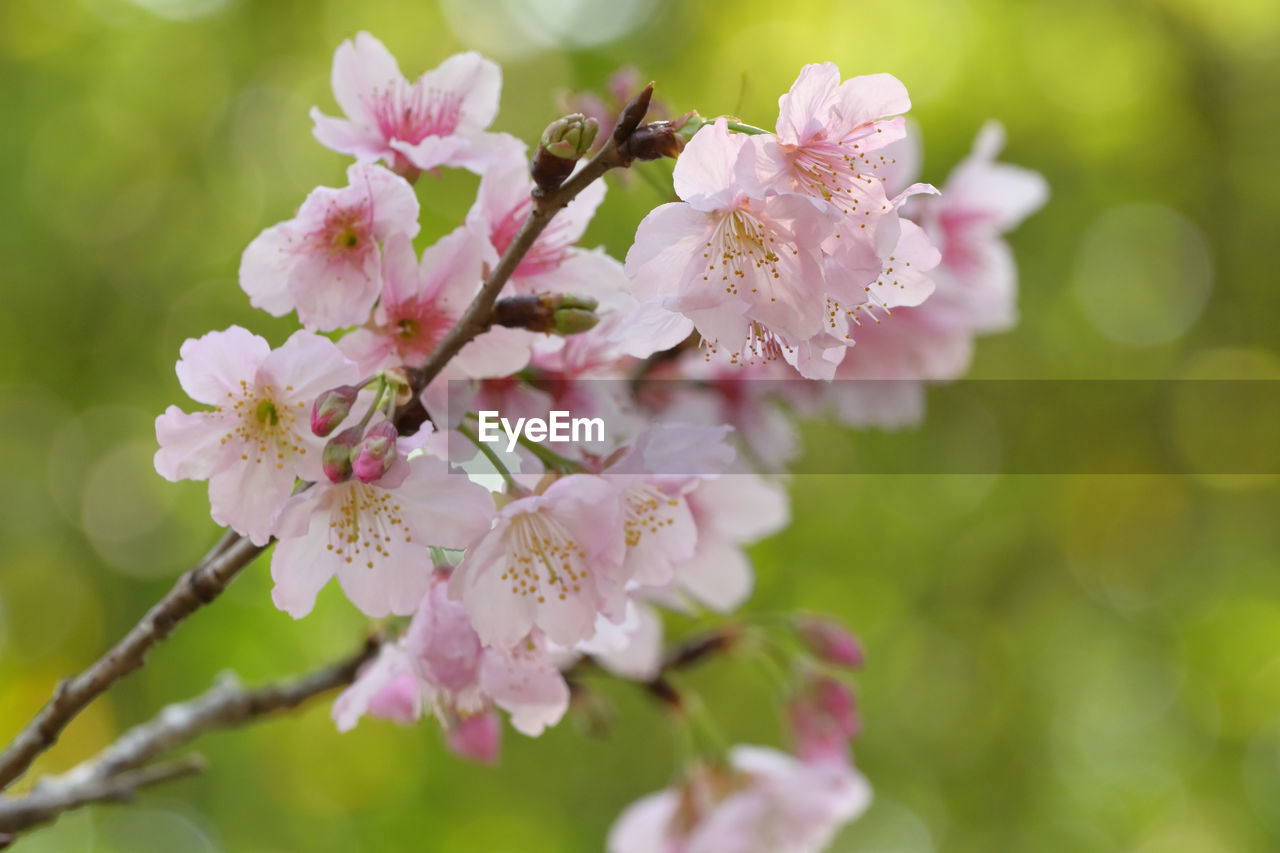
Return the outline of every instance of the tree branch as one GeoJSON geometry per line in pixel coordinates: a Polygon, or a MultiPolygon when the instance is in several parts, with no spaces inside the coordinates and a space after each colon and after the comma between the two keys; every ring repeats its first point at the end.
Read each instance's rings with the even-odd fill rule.
{"type": "Polygon", "coordinates": [[[26,797],[0,797],[0,835],[18,832],[49,821],[67,811],[95,802],[130,800],[138,789],[201,771],[204,761],[195,755],[176,762],[144,766],[151,761],[187,743],[206,732],[249,724],[280,711],[296,708],[312,698],[353,682],[361,666],[376,654],[382,637],[371,635],[355,654],[295,679],[248,690],[232,672],[222,675],[211,689],[192,699],[165,707],[154,718],[127,731],[95,757],[58,776],[42,778],[26,797]]]}
{"type": "Polygon", "coordinates": [[[54,745],[63,729],[91,702],[120,678],[141,667],[150,648],[166,638],[179,623],[219,595],[236,575],[265,549],[229,531],[199,563],[182,575],[171,589],[115,646],[79,675],[60,682],[51,699],[0,754],[0,791],[22,776],[38,756],[54,745]]]}
{"type": "Polygon", "coordinates": [[[588,186],[612,168],[628,165],[630,160],[618,150],[618,145],[611,139],[582,168],[559,187],[549,192],[534,192],[532,207],[521,228],[485,281],[464,314],[422,365],[409,371],[414,388],[420,390],[426,387],[467,343],[488,329],[492,321],[494,305],[502,289],[553,217],[588,186]]]}

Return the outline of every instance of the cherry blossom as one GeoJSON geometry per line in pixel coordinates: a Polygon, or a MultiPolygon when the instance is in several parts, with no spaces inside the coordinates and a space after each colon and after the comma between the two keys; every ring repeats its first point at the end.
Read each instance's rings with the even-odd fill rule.
{"type": "Polygon", "coordinates": [[[336,101],[348,118],[331,118],[313,107],[314,135],[325,147],[369,161],[380,159],[400,173],[409,175],[443,166],[461,167],[480,174],[496,156],[512,151],[523,152],[523,145],[508,134],[485,133],[498,111],[501,80],[501,68],[474,52],[455,54],[411,83],[403,76],[396,61],[383,44],[367,32],[359,32],[354,39],[343,42],[336,51],[332,71],[332,87],[336,101]]]}
{"type": "MultiPolygon", "coordinates": [[[[425,250],[419,262],[407,235],[394,235],[383,247],[381,299],[367,324],[346,334],[339,343],[344,352],[356,362],[364,376],[384,368],[422,364],[460,318],[480,285],[484,252],[482,239],[466,228],[458,228],[425,250]]],[[[519,330],[494,328],[468,343],[450,365],[449,378],[508,375],[522,368],[529,361],[531,334],[519,330]]]]}
{"type": "Polygon", "coordinates": [[[889,161],[877,151],[905,136],[905,120],[893,117],[910,110],[910,101],[904,85],[890,74],[874,74],[854,77],[842,82],[839,68],[832,62],[804,66],[789,92],[780,97],[776,135],[759,135],[746,142],[757,178],[767,186],[804,193],[830,201],[846,214],[870,221],[888,211],[884,187],[876,171],[889,161]]]}
{"type": "Polygon", "coordinates": [[[674,168],[676,192],[685,201],[660,205],[642,220],[625,266],[639,300],[659,300],[663,309],[684,314],[711,347],[725,352],[733,362],[779,358],[783,351],[822,332],[826,284],[821,244],[835,229],[840,212],[820,200],[794,194],[752,194],[740,157],[748,137],[729,133],[724,119],[697,131],[674,168]]]}
{"type": "Polygon", "coordinates": [[[542,492],[514,500],[500,510],[494,528],[470,548],[450,579],[450,594],[462,600],[478,634],[486,644],[501,648],[512,648],[536,626],[558,645],[567,647],[592,636],[598,613],[617,622],[623,618],[626,601],[622,565],[626,553],[622,509],[615,486],[599,476],[576,474],[558,479],[542,492]]]}
{"type": "Polygon", "coordinates": [[[301,206],[295,218],[268,228],[252,241],[243,254],[239,274],[241,287],[249,295],[251,304],[279,317],[295,309],[302,324],[310,330],[325,331],[366,322],[381,289],[381,254],[378,246],[399,233],[411,238],[418,233],[418,200],[408,182],[382,167],[356,163],[347,170],[348,185],[340,189],[321,187],[314,189],[301,206]]]}
{"type": "Polygon", "coordinates": [[[462,604],[447,597],[447,576],[438,572],[430,575],[428,587],[406,632],[394,643],[384,645],[377,658],[362,671],[354,684],[335,701],[333,714],[339,730],[347,731],[365,714],[407,724],[430,712],[450,732],[449,743],[458,753],[489,762],[496,756],[499,735],[490,712],[495,705],[509,713],[513,727],[532,737],[560,720],[569,705],[569,690],[539,635],[531,634],[506,651],[484,646],[472,627],[462,604]]]}
{"type": "Polygon", "coordinates": [[[850,742],[857,734],[861,725],[852,691],[842,682],[828,675],[808,672],[802,679],[796,691],[787,704],[786,715],[796,755],[806,762],[846,764],[850,759],[849,750],[850,742]]]}
{"type": "Polygon", "coordinates": [[[461,475],[451,475],[437,453],[415,452],[415,442],[404,441],[395,463],[380,479],[367,483],[352,479],[341,482],[320,481],[289,499],[279,513],[276,534],[279,539],[272,557],[273,602],[296,619],[308,614],[320,589],[335,575],[348,598],[369,617],[414,613],[430,583],[429,546],[459,549],[466,548],[488,530],[494,506],[490,492],[461,475]]]}
{"type": "Polygon", "coordinates": [[[610,830],[606,847],[610,853],[814,853],[824,849],[842,826],[860,815],[870,803],[871,791],[866,781],[851,765],[835,763],[808,764],[772,749],[741,745],[730,751],[729,766],[697,766],[685,784],[636,801],[623,812],[610,830]]]}
{"type": "Polygon", "coordinates": [[[1002,236],[1046,203],[1049,188],[1041,175],[1028,169],[994,160],[1004,145],[1004,129],[996,122],[988,122],[979,132],[970,155],[952,170],[939,197],[914,199],[907,210],[942,251],[941,263],[934,276],[938,281],[939,298],[930,302],[931,311],[951,323],[962,323],[979,334],[1007,329],[1016,321],[1017,276],[1012,252],[1002,236]]]}
{"type": "Polygon", "coordinates": [[[168,480],[208,479],[212,518],[247,536],[256,544],[265,544],[272,534],[275,512],[289,498],[297,478],[319,478],[323,440],[311,433],[309,422],[312,400],[325,389],[355,381],[356,369],[329,340],[302,330],[293,334],[283,346],[273,351],[265,339],[237,326],[184,342],[176,369],[181,385],[191,398],[214,409],[189,414],[172,405],[155,422],[160,448],[155,455],[156,470],[168,480]]]}
{"type": "MultiPolygon", "coordinates": [[[[585,189],[554,217],[517,266],[507,285],[507,291],[516,295],[543,292],[574,293],[596,298],[604,310],[634,305],[621,264],[600,249],[589,250],[576,247],[604,196],[606,188],[603,181],[597,181],[585,189]]],[[[531,208],[531,193],[534,187],[527,161],[521,152],[507,152],[484,173],[475,202],[466,218],[467,226],[488,239],[487,264],[494,265],[516,237],[531,208]]]]}

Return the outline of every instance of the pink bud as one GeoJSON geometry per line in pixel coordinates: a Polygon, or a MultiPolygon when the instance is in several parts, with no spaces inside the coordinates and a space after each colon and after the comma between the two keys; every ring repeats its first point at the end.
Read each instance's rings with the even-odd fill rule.
{"type": "Polygon", "coordinates": [[[318,436],[327,436],[348,416],[360,389],[350,385],[343,385],[325,391],[315,399],[311,415],[311,431],[318,436]]]}
{"type": "Polygon", "coordinates": [[[806,676],[787,706],[786,715],[790,727],[796,755],[806,761],[847,761],[850,740],[861,730],[853,693],[843,682],[829,676],[815,673],[806,676]]]}
{"type": "Polygon", "coordinates": [[[864,662],[864,657],[861,645],[855,636],[835,620],[827,617],[806,615],[797,617],[794,626],[797,635],[809,650],[820,659],[829,663],[852,668],[861,668],[864,662]]]}
{"type": "Polygon", "coordinates": [[[459,756],[477,762],[491,765],[496,763],[499,755],[501,739],[501,724],[497,713],[491,709],[482,713],[459,718],[447,732],[446,743],[450,750],[459,756]]]}
{"type": "Polygon", "coordinates": [[[322,466],[325,474],[332,483],[344,482],[350,478],[353,470],[352,454],[362,438],[362,426],[355,426],[340,432],[326,443],[322,452],[322,466]]]}
{"type": "Polygon", "coordinates": [[[371,483],[381,478],[396,460],[396,444],[398,433],[394,425],[385,421],[370,429],[352,456],[352,469],[357,479],[365,483],[371,483]]]}

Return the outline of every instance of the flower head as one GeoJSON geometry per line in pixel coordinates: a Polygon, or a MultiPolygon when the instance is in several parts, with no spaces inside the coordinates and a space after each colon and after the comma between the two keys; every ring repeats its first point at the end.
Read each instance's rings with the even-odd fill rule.
{"type": "Polygon", "coordinates": [[[619,621],[626,606],[621,568],[625,552],[622,511],[616,488],[601,477],[578,474],[558,479],[542,493],[520,498],[503,507],[492,530],[470,549],[450,579],[450,593],[462,600],[480,637],[487,644],[502,648],[512,648],[536,626],[558,645],[568,646],[592,636],[598,613],[619,621]]]}
{"type": "Polygon", "coordinates": [[[488,530],[494,507],[490,492],[462,476],[450,475],[444,462],[429,453],[416,452],[413,443],[403,440],[395,462],[381,478],[367,483],[355,478],[339,482],[320,481],[290,499],[280,512],[276,534],[279,539],[272,557],[273,602],[296,618],[308,614],[320,589],[335,575],[348,598],[369,617],[413,613],[426,591],[431,577],[430,546],[464,549],[488,530]]]}
{"type": "Polygon", "coordinates": [[[296,218],[265,229],[244,251],[239,271],[240,283],[253,305],[279,317],[295,309],[301,322],[310,330],[325,331],[366,322],[381,289],[381,245],[399,233],[410,239],[418,232],[418,202],[411,186],[403,179],[381,167],[357,163],[348,168],[348,186],[340,189],[321,187],[313,190],[299,209],[296,218]]]}
{"type": "Polygon", "coordinates": [[[308,421],[313,399],[326,389],[354,381],[356,369],[329,340],[304,331],[295,332],[282,347],[273,351],[265,340],[237,326],[184,342],[176,371],[183,388],[196,401],[213,407],[212,411],[186,413],[172,405],[155,422],[160,447],[155,456],[156,471],[168,479],[208,479],[213,519],[249,537],[257,544],[265,544],[272,534],[275,513],[291,494],[296,478],[319,479],[323,440],[312,433],[308,421]]]}
{"type": "Polygon", "coordinates": [[[313,108],[314,134],[323,145],[366,161],[380,159],[401,173],[412,174],[444,166],[465,168],[479,174],[499,152],[524,149],[520,142],[505,134],[484,133],[497,114],[502,73],[496,64],[473,52],[455,54],[411,83],[401,73],[396,61],[379,40],[363,31],[337,48],[331,73],[334,96],[348,118],[334,119],[313,108]]]}
{"type": "Polygon", "coordinates": [[[766,747],[738,746],[730,752],[729,766],[697,766],[683,785],[654,794],[635,802],[622,813],[609,832],[607,847],[609,853],[815,853],[824,849],[843,825],[860,815],[870,803],[871,791],[865,779],[851,766],[834,763],[808,764],[766,747]]]}

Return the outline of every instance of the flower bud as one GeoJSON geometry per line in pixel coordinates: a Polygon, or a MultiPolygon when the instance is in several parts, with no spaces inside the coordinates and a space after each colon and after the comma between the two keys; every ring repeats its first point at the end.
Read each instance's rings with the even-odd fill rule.
{"type": "Polygon", "coordinates": [[[343,385],[323,392],[315,399],[311,415],[311,431],[318,436],[327,436],[348,416],[360,389],[350,385],[343,385]]]}
{"type": "Polygon", "coordinates": [[[583,332],[593,328],[599,319],[595,312],[598,302],[592,297],[574,294],[538,293],[501,298],[495,305],[492,323],[496,325],[512,328],[522,328],[532,331],[565,335],[583,332]]]}
{"type": "Polygon", "coordinates": [[[812,762],[828,760],[847,761],[850,741],[857,736],[861,726],[853,693],[844,683],[827,675],[812,673],[805,675],[796,692],[787,704],[786,715],[796,755],[803,760],[812,762]]]}
{"type": "Polygon", "coordinates": [[[337,483],[347,481],[352,475],[352,453],[362,439],[362,427],[358,425],[341,431],[326,443],[322,452],[322,466],[325,474],[331,482],[337,483]]]}
{"type": "Polygon", "coordinates": [[[374,482],[382,477],[396,460],[396,442],[399,435],[394,425],[385,421],[369,429],[358,447],[351,454],[351,469],[358,480],[364,483],[374,482]]]}
{"type": "Polygon", "coordinates": [[[554,190],[572,173],[575,163],[590,150],[598,131],[598,122],[581,114],[574,114],[557,119],[545,129],[531,163],[530,171],[535,183],[540,190],[547,192],[554,190]]]}
{"type": "Polygon", "coordinates": [[[660,159],[666,157],[677,158],[685,146],[685,140],[678,132],[679,128],[674,122],[660,121],[645,124],[638,127],[620,148],[623,153],[637,160],[648,161],[660,159]]]}
{"type": "Polygon", "coordinates": [[[825,662],[851,668],[860,668],[863,664],[864,659],[862,647],[856,637],[834,619],[822,616],[804,615],[796,618],[794,628],[799,638],[814,655],[825,662]]]}
{"type": "Polygon", "coordinates": [[[653,83],[651,82],[625,106],[619,116],[612,133],[614,142],[619,145],[623,144],[639,126],[649,109],[653,93],[653,83]]]}

